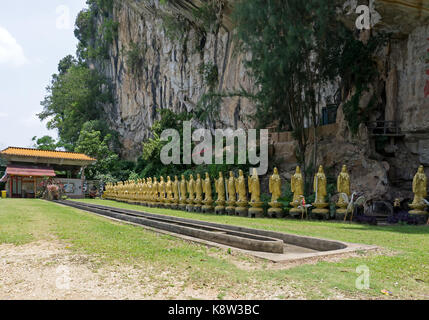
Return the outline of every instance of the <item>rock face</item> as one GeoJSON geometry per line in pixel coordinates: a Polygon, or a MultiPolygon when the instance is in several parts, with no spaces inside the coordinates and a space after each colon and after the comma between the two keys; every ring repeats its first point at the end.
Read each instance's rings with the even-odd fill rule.
{"type": "MultiPolygon", "coordinates": [[[[157,0],[119,0],[114,3],[113,19],[119,23],[118,38],[110,49],[110,59],[93,65],[112,79],[116,103],[104,107],[112,127],[118,131],[123,144],[123,157],[135,160],[141,153],[141,144],[149,135],[149,130],[159,115],[159,110],[165,108],[178,112],[195,110],[198,102],[208,90],[200,66],[213,64],[218,70],[216,90],[229,92],[243,88],[252,91],[256,89],[243,64],[246,57],[237,53],[233,39],[232,28],[226,12],[220,29],[202,36],[191,27],[178,39],[172,41],[163,25],[162,15],[164,8],[157,0]],[[138,44],[142,52],[142,63],[133,71],[127,62],[127,52],[134,44],[138,44]]],[[[332,177],[336,177],[343,163],[347,164],[351,173],[353,190],[366,192],[367,198],[392,200],[395,196],[410,197],[411,180],[419,164],[425,165],[429,175],[429,76],[426,71],[429,67],[425,60],[429,46],[429,2],[422,0],[380,0],[358,1],[352,0],[346,2],[352,9],[348,18],[352,27],[357,16],[352,10],[361,2],[369,4],[380,14],[381,19],[373,29],[393,32],[390,43],[379,52],[377,59],[380,77],[371,87],[372,92],[376,92],[378,104],[384,106],[384,110],[376,110],[370,117],[372,121],[381,120],[398,120],[404,136],[380,140],[370,137],[365,126],[361,126],[358,135],[354,137],[350,134],[340,105],[338,110],[336,132],[318,135],[317,144],[318,162],[323,164],[332,177]]],[[[245,98],[226,98],[216,113],[219,117],[217,125],[223,128],[244,128],[253,126],[247,116],[253,113],[255,106],[245,98]]],[[[289,177],[296,165],[295,144],[290,138],[272,140],[272,162],[282,170],[285,177],[289,177]]],[[[188,8],[202,1],[178,0],[169,13],[186,15],[188,8]]],[[[314,144],[309,144],[307,159],[311,159],[314,144]]],[[[363,97],[361,104],[368,104],[372,94],[368,94],[368,101],[363,97]]],[[[370,33],[362,33],[362,39],[370,33]]],[[[346,0],[337,2],[344,4],[346,0]]]]}
{"type": "MultiPolygon", "coordinates": [[[[118,39],[110,49],[110,60],[95,65],[113,81],[116,103],[105,107],[112,127],[119,132],[123,146],[123,156],[133,161],[141,154],[142,142],[149,137],[149,131],[155,120],[159,119],[159,110],[165,108],[178,112],[194,110],[198,102],[208,90],[200,66],[204,64],[217,66],[218,73],[217,90],[226,92],[238,90],[242,87],[249,90],[253,87],[251,80],[248,76],[242,62],[244,57],[234,51],[235,47],[230,30],[223,25],[218,32],[207,33],[204,37],[200,35],[193,29],[188,30],[177,40],[172,39],[166,33],[161,15],[164,9],[157,1],[114,1],[113,20],[119,22],[118,39]],[[127,62],[127,53],[134,44],[138,44],[142,60],[135,70],[132,70],[127,62]]],[[[224,100],[218,114],[223,128],[247,127],[246,116],[253,111],[253,105],[245,98],[229,98],[224,100]]]]}

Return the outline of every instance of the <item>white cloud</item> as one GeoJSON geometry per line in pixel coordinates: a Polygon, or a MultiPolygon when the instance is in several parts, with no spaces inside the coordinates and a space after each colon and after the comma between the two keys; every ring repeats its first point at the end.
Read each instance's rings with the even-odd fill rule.
{"type": "Polygon", "coordinates": [[[4,118],[8,117],[8,114],[4,112],[0,112],[0,118],[4,118]]]}
{"type": "Polygon", "coordinates": [[[12,66],[21,66],[27,63],[28,61],[24,54],[24,52],[21,46],[11,34],[4,28],[0,26],[0,64],[6,64],[12,66]]]}

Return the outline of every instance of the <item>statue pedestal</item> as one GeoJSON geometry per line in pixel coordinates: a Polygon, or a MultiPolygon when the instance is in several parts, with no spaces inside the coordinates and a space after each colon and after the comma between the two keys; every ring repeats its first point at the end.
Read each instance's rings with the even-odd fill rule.
{"type": "Polygon", "coordinates": [[[237,201],[236,203],[237,207],[235,208],[235,212],[237,216],[244,217],[248,217],[248,210],[247,206],[248,202],[246,201],[237,201]]]}
{"type": "Polygon", "coordinates": [[[178,208],[179,210],[186,211],[186,207],[187,207],[186,201],[180,201],[179,205],[178,203],[178,208]]]}
{"type": "Polygon", "coordinates": [[[268,210],[268,216],[272,218],[283,218],[284,216],[284,212],[282,208],[282,203],[275,201],[277,202],[270,202],[269,204],[270,208],[268,210]]]}
{"type": "Polygon", "coordinates": [[[347,212],[347,204],[345,203],[339,203],[339,202],[335,204],[337,206],[335,218],[338,220],[343,220],[347,212]]]}
{"type": "Polygon", "coordinates": [[[202,202],[204,203],[204,204],[201,209],[203,213],[213,213],[214,211],[214,209],[212,205],[213,201],[214,200],[206,200],[202,202]]]}
{"type": "Polygon", "coordinates": [[[425,211],[426,205],[423,203],[419,203],[415,204],[412,203],[408,205],[412,210],[409,211],[410,214],[426,214],[427,212],[425,211]]]}
{"type": "Polygon", "coordinates": [[[171,200],[169,199],[164,199],[163,204],[164,208],[169,209],[171,209],[171,200]]]}
{"type": "Polygon", "coordinates": [[[194,200],[194,212],[201,212],[202,208],[202,201],[200,200],[194,200]]]}
{"type": "Polygon", "coordinates": [[[193,202],[194,204],[194,199],[189,199],[188,201],[187,199],[186,211],[189,212],[194,212],[194,207],[193,202]]]}
{"type": "Polygon", "coordinates": [[[179,207],[179,201],[177,200],[172,200],[170,204],[170,209],[175,210],[177,210],[179,207]]]}
{"type": "Polygon", "coordinates": [[[216,200],[215,214],[220,215],[226,214],[225,213],[225,201],[223,200],[218,200],[217,202],[216,200]]]}
{"type": "Polygon", "coordinates": [[[264,211],[262,207],[263,203],[264,202],[249,202],[249,203],[251,207],[252,208],[248,209],[248,216],[251,218],[262,218],[264,215],[264,211]]]}
{"type": "Polygon", "coordinates": [[[329,210],[325,208],[329,206],[329,204],[327,203],[312,203],[312,205],[316,208],[312,210],[312,215],[318,215],[323,217],[321,218],[328,219],[329,217],[329,210]]]}
{"type": "Polygon", "coordinates": [[[291,202],[290,204],[293,208],[292,207],[289,211],[289,214],[294,217],[299,216],[301,216],[303,211],[299,208],[298,207],[300,204],[300,202],[296,201],[295,202],[291,202]]]}
{"type": "Polygon", "coordinates": [[[226,206],[225,210],[228,215],[235,215],[235,204],[236,202],[232,200],[227,202],[226,201],[227,207],[226,206]]]}

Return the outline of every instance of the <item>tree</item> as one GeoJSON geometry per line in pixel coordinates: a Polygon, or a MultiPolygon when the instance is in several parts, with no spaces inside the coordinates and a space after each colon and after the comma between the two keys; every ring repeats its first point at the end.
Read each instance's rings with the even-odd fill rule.
{"type": "MultiPolygon", "coordinates": [[[[239,47],[243,52],[252,52],[251,57],[245,64],[255,80],[256,86],[259,90],[253,97],[258,105],[255,117],[260,128],[278,121],[280,130],[290,127],[297,142],[296,154],[299,162],[304,168],[305,174],[306,161],[305,157],[309,139],[309,131],[307,127],[313,126],[315,134],[319,121],[319,106],[321,89],[329,82],[337,79],[341,74],[340,66],[345,52],[346,44],[353,35],[336,17],[335,2],[330,0],[239,0],[234,6],[233,18],[235,22],[239,47]]],[[[317,155],[315,142],[314,155],[317,155]]],[[[318,161],[314,157],[313,162],[318,161]]]]}
{"type": "Polygon", "coordinates": [[[32,138],[32,140],[34,143],[34,148],[41,150],[56,150],[58,145],[55,139],[50,136],[49,136],[46,135],[40,138],[39,138],[36,136],[32,138]]]}
{"type": "Polygon", "coordinates": [[[109,150],[109,143],[112,135],[108,134],[103,138],[100,131],[96,131],[91,128],[92,122],[87,122],[83,127],[81,131],[74,151],[76,152],[83,153],[96,159],[97,159],[97,162],[86,169],[86,177],[89,179],[95,179],[97,176],[110,174],[111,175],[118,170],[119,155],[109,150]]]}
{"type": "Polygon", "coordinates": [[[38,116],[41,120],[48,120],[47,125],[48,129],[58,129],[59,139],[59,145],[63,146],[66,150],[72,150],[79,137],[79,133],[84,123],[91,120],[100,120],[102,113],[102,105],[112,100],[110,91],[105,90],[106,80],[95,71],[90,69],[86,66],[77,62],[70,56],[61,60],[58,68],[59,74],[53,74],[51,85],[47,87],[48,94],[41,103],[44,108],[38,116]]]}

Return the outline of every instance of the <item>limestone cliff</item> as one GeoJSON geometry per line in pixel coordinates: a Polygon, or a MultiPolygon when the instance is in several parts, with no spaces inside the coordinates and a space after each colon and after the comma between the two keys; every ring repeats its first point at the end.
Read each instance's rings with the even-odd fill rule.
{"type": "MultiPolygon", "coordinates": [[[[95,61],[95,66],[111,79],[114,85],[115,103],[105,108],[112,126],[119,133],[123,147],[123,157],[133,159],[141,155],[142,142],[149,136],[149,130],[159,114],[159,109],[170,108],[176,112],[189,111],[194,108],[207,89],[201,69],[201,65],[214,65],[217,69],[218,76],[217,87],[218,91],[233,91],[242,88],[252,90],[252,84],[242,63],[243,57],[234,50],[235,45],[226,18],[218,30],[200,34],[193,28],[185,29],[178,39],[173,39],[166,34],[162,14],[177,14],[186,15],[196,4],[190,1],[175,1],[168,7],[163,6],[157,1],[120,0],[114,2],[113,19],[119,23],[118,38],[110,49],[110,57],[109,61],[95,61]],[[139,70],[130,70],[126,52],[130,49],[132,44],[138,44],[143,53],[141,65],[138,66],[139,70]]],[[[248,100],[241,98],[229,98],[224,100],[219,113],[223,127],[244,127],[248,124],[247,115],[252,113],[253,106],[248,100]]]]}
{"type": "MultiPolygon", "coordinates": [[[[123,156],[133,160],[141,154],[141,143],[149,134],[149,130],[158,116],[159,109],[169,108],[177,112],[193,110],[207,89],[200,66],[212,64],[217,67],[218,74],[217,89],[221,91],[235,91],[242,87],[250,91],[255,90],[251,79],[243,66],[244,56],[234,51],[233,30],[229,15],[228,2],[222,13],[220,28],[202,34],[192,28],[184,28],[183,35],[173,40],[166,30],[162,14],[189,16],[192,9],[201,5],[205,1],[193,0],[170,1],[170,6],[163,6],[156,0],[115,0],[112,16],[119,24],[118,36],[109,50],[109,60],[94,61],[94,65],[112,80],[116,102],[105,107],[111,126],[119,132],[123,147],[123,156]],[[132,69],[127,62],[127,52],[136,43],[142,51],[141,62],[137,71],[132,69]]],[[[338,1],[340,7],[351,12],[346,18],[352,27],[357,16],[353,10],[359,4],[370,4],[382,18],[371,31],[361,33],[362,42],[372,32],[380,30],[391,32],[392,37],[388,45],[379,51],[377,60],[380,76],[376,83],[372,83],[372,94],[376,94],[379,107],[371,115],[371,121],[389,120],[399,122],[403,136],[388,138],[381,150],[367,128],[362,124],[357,136],[352,136],[347,128],[342,111],[343,102],[339,105],[335,130],[327,135],[318,136],[319,162],[337,173],[342,163],[347,163],[352,171],[353,189],[365,191],[369,198],[390,200],[399,194],[402,198],[410,195],[411,181],[419,162],[429,168],[429,117],[427,112],[429,105],[428,65],[425,60],[429,43],[429,1],[425,0],[348,0],[338,1]]],[[[218,113],[223,127],[244,127],[252,125],[247,117],[254,111],[253,103],[243,98],[229,98],[224,100],[218,113]]],[[[273,161],[283,169],[287,176],[296,164],[293,140],[273,140],[273,161]]],[[[363,108],[367,101],[362,97],[363,108]]],[[[307,157],[311,158],[312,146],[307,157]]]]}

